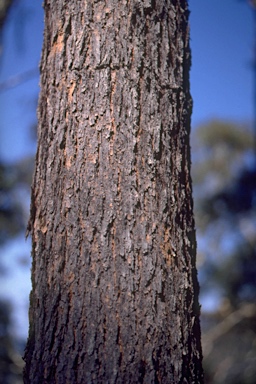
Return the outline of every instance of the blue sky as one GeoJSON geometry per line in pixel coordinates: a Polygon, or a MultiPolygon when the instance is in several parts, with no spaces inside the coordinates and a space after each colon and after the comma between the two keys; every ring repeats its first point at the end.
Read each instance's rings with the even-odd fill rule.
{"type": "MultiPolygon", "coordinates": [[[[12,76],[23,73],[34,68],[38,68],[42,43],[43,29],[43,12],[40,0],[18,0],[10,13],[4,32],[4,47],[2,56],[0,62],[0,83],[5,81],[12,76]]],[[[39,70],[38,76],[16,87],[0,93],[0,158],[11,162],[19,159],[25,155],[31,154],[35,152],[35,144],[31,137],[30,131],[31,127],[36,121],[36,106],[39,87],[39,70]]]]}
{"type": "MultiPolygon", "coordinates": [[[[253,53],[253,13],[246,1],[232,0],[190,0],[191,47],[192,51],[191,90],[194,101],[194,109],[192,119],[193,127],[212,118],[216,118],[249,122],[253,119],[253,73],[252,69],[253,53]]],[[[41,0],[16,0],[17,6],[11,11],[4,35],[4,50],[0,62],[0,84],[12,76],[38,67],[41,49],[43,30],[43,11],[41,7],[41,0]]],[[[36,101],[38,93],[39,77],[33,79],[5,92],[0,93],[0,159],[10,162],[16,161],[35,152],[35,144],[30,135],[31,126],[36,122],[36,101]]],[[[22,335],[27,333],[27,314],[28,296],[30,288],[29,266],[21,277],[19,269],[11,267],[8,276],[0,282],[0,292],[15,298],[15,305],[22,335]]],[[[21,249],[29,253],[30,243],[25,243],[23,237],[0,251],[4,254],[3,263],[9,265],[11,258],[14,264],[21,249]]]]}
{"type": "Polygon", "coordinates": [[[191,74],[191,90],[194,101],[193,126],[210,118],[222,118],[233,120],[251,121],[253,117],[253,72],[252,68],[254,36],[253,25],[253,12],[245,0],[193,0],[189,1],[191,13],[190,17],[191,31],[192,65],[191,74]]]}

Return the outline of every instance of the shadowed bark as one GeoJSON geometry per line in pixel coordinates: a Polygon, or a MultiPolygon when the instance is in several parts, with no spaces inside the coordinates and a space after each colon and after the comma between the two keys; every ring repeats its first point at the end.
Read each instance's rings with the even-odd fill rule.
{"type": "Polygon", "coordinates": [[[188,75],[190,62],[187,1],[145,0],[69,1],[45,0],[45,30],[41,66],[41,92],[38,111],[38,147],[33,185],[29,230],[32,234],[33,257],[29,339],[26,350],[25,383],[148,383],[202,383],[201,353],[197,278],[195,264],[195,238],[191,188],[189,139],[191,104],[188,75]]]}

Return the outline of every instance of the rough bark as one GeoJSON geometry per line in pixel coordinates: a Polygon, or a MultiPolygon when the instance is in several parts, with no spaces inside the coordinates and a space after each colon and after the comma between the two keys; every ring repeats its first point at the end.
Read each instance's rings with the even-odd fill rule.
{"type": "Polygon", "coordinates": [[[197,276],[195,264],[195,236],[192,203],[189,138],[191,107],[188,76],[190,64],[189,35],[187,2],[182,0],[130,0],[83,1],[45,0],[45,30],[41,66],[41,92],[38,111],[38,148],[32,192],[31,213],[29,228],[32,234],[33,256],[29,338],[26,350],[25,383],[121,383],[202,383],[201,355],[197,276]]]}

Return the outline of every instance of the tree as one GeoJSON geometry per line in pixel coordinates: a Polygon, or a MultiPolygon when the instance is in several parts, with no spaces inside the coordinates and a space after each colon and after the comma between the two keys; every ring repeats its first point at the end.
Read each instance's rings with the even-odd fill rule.
{"type": "Polygon", "coordinates": [[[248,126],[244,125],[215,120],[197,128],[192,135],[192,142],[196,152],[193,163],[192,173],[194,182],[195,202],[195,208],[198,238],[204,238],[199,247],[199,253],[209,256],[206,262],[207,266],[204,270],[206,284],[202,284],[202,292],[207,286],[216,292],[235,309],[239,307],[244,301],[254,303],[256,298],[255,269],[255,246],[256,242],[255,231],[255,198],[256,184],[255,179],[256,173],[254,160],[253,141],[252,131],[248,126]]]}
{"type": "Polygon", "coordinates": [[[192,146],[195,151],[193,160],[192,175],[194,183],[195,212],[197,229],[199,261],[201,258],[201,298],[203,305],[214,298],[215,306],[210,311],[205,310],[202,314],[202,338],[204,361],[205,383],[210,384],[233,384],[243,383],[254,384],[256,375],[255,362],[255,351],[256,347],[254,334],[256,309],[255,301],[256,297],[255,265],[256,247],[256,206],[255,202],[256,182],[255,158],[252,129],[249,129],[248,125],[232,122],[213,120],[192,131],[192,146]]]}
{"type": "Polygon", "coordinates": [[[29,337],[25,355],[26,366],[24,377],[26,383],[202,383],[200,334],[197,274],[195,264],[195,237],[190,174],[190,152],[189,141],[191,106],[189,87],[190,52],[189,45],[188,10],[186,1],[97,1],[87,2],[46,0],[44,41],[41,63],[41,91],[38,113],[38,146],[32,194],[30,223],[28,229],[32,235],[32,284],[29,337]]]}

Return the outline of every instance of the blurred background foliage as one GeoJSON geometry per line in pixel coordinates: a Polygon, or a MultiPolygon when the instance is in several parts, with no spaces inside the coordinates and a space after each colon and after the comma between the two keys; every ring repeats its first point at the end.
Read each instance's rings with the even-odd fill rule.
{"type": "MultiPolygon", "coordinates": [[[[255,384],[256,380],[256,220],[256,152],[253,145],[255,141],[250,124],[239,124],[235,122],[216,120],[211,120],[192,130],[191,140],[192,152],[192,172],[198,247],[198,264],[201,289],[202,315],[202,336],[206,384],[255,384]]],[[[5,164],[0,157],[0,278],[7,273],[2,262],[3,248],[7,242],[25,233],[29,209],[29,198],[33,161],[30,156],[17,163],[5,164]]],[[[0,382],[4,384],[22,384],[22,357],[25,341],[15,339],[11,330],[13,326],[12,314],[15,309],[11,304],[1,298],[0,305],[0,382]]],[[[0,56],[3,49],[2,30],[11,6],[15,6],[16,1],[0,0],[0,56]]],[[[34,134],[34,124],[30,131],[34,134]]]]}
{"type": "MultiPolygon", "coordinates": [[[[26,157],[15,163],[10,164],[3,161],[0,153],[0,280],[4,277],[8,276],[8,269],[5,264],[4,259],[5,246],[20,235],[24,236],[25,230],[27,225],[29,210],[29,205],[30,187],[32,178],[33,166],[34,161],[30,156],[26,157]]],[[[13,315],[15,311],[14,304],[6,299],[4,294],[1,290],[0,295],[0,384],[19,384],[23,383],[22,374],[24,363],[22,357],[26,340],[21,340],[15,336],[14,327],[16,326],[13,315]]],[[[18,3],[16,0],[0,0],[0,68],[4,45],[3,32],[6,20],[8,22],[9,13],[14,6],[18,3]]],[[[30,263],[30,254],[24,256],[24,252],[21,248],[19,260],[19,268],[30,263]]],[[[31,129],[31,135],[34,135],[33,139],[35,139],[35,125],[31,129]]],[[[9,266],[14,266],[11,261],[9,266]]],[[[9,85],[13,86],[12,80],[9,85]]],[[[5,87],[0,87],[5,91],[5,87]]]]}
{"type": "Polygon", "coordinates": [[[198,263],[201,288],[203,344],[205,375],[205,383],[245,384],[254,384],[256,376],[256,223],[256,162],[253,133],[249,126],[223,121],[213,120],[193,130],[191,139],[193,164],[192,173],[194,192],[195,216],[197,229],[198,249],[198,263]],[[210,296],[212,301],[212,308],[206,307],[210,296]]]}

